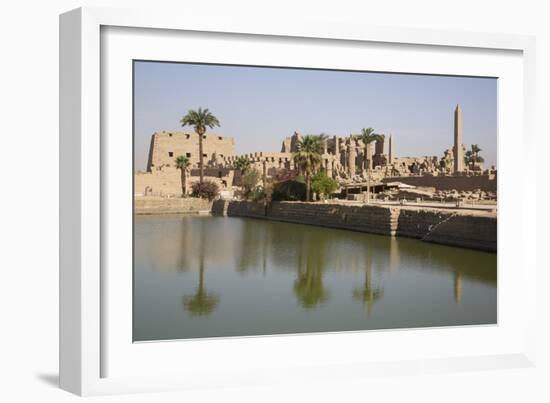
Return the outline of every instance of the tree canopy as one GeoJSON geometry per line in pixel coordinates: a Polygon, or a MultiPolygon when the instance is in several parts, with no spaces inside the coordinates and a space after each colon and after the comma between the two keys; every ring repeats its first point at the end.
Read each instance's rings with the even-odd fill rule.
{"type": "Polygon", "coordinates": [[[207,108],[203,109],[199,106],[198,110],[189,110],[187,114],[181,118],[180,122],[183,127],[188,126],[192,126],[197,134],[202,135],[206,132],[207,128],[212,128],[216,126],[220,126],[219,120],[207,108]]]}

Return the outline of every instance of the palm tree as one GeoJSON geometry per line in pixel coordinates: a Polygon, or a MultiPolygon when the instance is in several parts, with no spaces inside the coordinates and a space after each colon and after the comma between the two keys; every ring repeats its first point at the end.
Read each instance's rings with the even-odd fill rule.
{"type": "Polygon", "coordinates": [[[300,139],[297,145],[297,151],[293,155],[294,162],[299,168],[299,169],[304,175],[306,182],[306,201],[310,201],[311,185],[311,178],[322,165],[322,155],[324,146],[325,136],[323,135],[306,135],[300,139]]]}
{"type": "Polygon", "coordinates": [[[216,126],[220,126],[218,119],[212,114],[211,114],[207,108],[203,109],[199,107],[198,110],[189,110],[187,114],[181,118],[180,122],[182,127],[189,126],[193,126],[195,131],[199,137],[199,155],[200,183],[202,186],[204,173],[203,164],[203,138],[207,128],[212,128],[216,126]]]}
{"type": "Polygon", "coordinates": [[[186,197],[187,195],[187,186],[186,182],[187,176],[187,170],[191,164],[191,163],[188,157],[181,155],[176,158],[176,168],[181,170],[181,175],[182,193],[182,197],[186,197]]]}
{"type": "Polygon", "coordinates": [[[477,163],[483,163],[484,161],[483,157],[482,157],[478,154],[483,150],[476,144],[472,144],[471,147],[472,155],[473,153],[474,164],[477,163]]]}
{"type": "Polygon", "coordinates": [[[384,136],[374,133],[374,128],[368,127],[370,128],[363,128],[360,134],[354,136],[355,140],[361,140],[364,145],[364,168],[367,173],[367,203],[370,198],[370,171],[371,167],[370,154],[370,144],[376,141],[383,140],[384,136]]]}
{"type": "Polygon", "coordinates": [[[483,163],[484,159],[478,154],[483,150],[476,144],[472,144],[471,146],[471,150],[466,151],[465,155],[464,156],[465,163],[469,165],[471,169],[474,169],[476,163],[483,163]]]}
{"type": "Polygon", "coordinates": [[[354,140],[361,140],[364,145],[364,169],[366,170],[370,169],[370,144],[380,139],[382,137],[379,135],[374,133],[374,129],[370,127],[365,129],[365,128],[361,129],[361,133],[354,136],[354,140]]]}
{"type": "Polygon", "coordinates": [[[473,155],[471,150],[469,150],[465,152],[464,157],[464,161],[467,166],[471,169],[473,160],[473,155]]]}
{"type": "Polygon", "coordinates": [[[482,149],[476,144],[472,144],[471,147],[472,153],[477,157],[480,151],[482,151],[482,149]]]}

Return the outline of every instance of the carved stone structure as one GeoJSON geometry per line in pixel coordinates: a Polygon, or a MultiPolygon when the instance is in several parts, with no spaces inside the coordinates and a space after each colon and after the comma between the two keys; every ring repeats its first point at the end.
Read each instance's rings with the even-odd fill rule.
{"type": "MultiPolygon", "coordinates": [[[[394,151],[395,145],[393,135],[389,134],[387,154],[384,134],[376,143],[367,146],[353,135],[327,137],[324,142],[321,158],[321,166],[329,176],[334,178],[342,184],[363,183],[367,180],[367,166],[370,170],[370,179],[377,183],[388,177],[459,175],[483,174],[481,167],[474,172],[465,170],[464,157],[465,148],[462,142],[462,113],[458,104],[454,112],[454,146],[444,151],[442,157],[430,156],[396,157],[394,151]]],[[[252,169],[257,169],[264,179],[284,177],[298,174],[292,154],[298,151],[298,145],[302,137],[296,130],[293,135],[283,139],[280,152],[257,152],[238,156],[234,154],[234,139],[210,133],[206,134],[203,140],[204,152],[205,174],[208,180],[214,180],[224,189],[230,190],[234,186],[240,186],[241,173],[234,169],[237,158],[244,157],[249,160],[252,169]]],[[[198,180],[198,137],[196,133],[163,131],[153,134],[146,173],[137,173],[135,183],[136,193],[144,195],[181,195],[181,173],[175,168],[175,159],[180,155],[186,155],[191,161],[191,168],[188,173],[187,189],[190,189],[192,183],[198,180]]]]}
{"type": "Polygon", "coordinates": [[[389,142],[388,161],[389,164],[391,165],[393,162],[394,155],[393,146],[393,136],[390,132],[389,142]]]}
{"type": "MultiPolygon", "coordinates": [[[[148,172],[161,169],[164,167],[174,167],[176,158],[181,155],[188,157],[193,167],[198,166],[199,160],[199,137],[197,133],[191,132],[172,132],[163,131],[152,134],[147,167],[148,172]]],[[[205,165],[218,159],[230,156],[234,154],[234,139],[230,137],[226,137],[216,134],[208,133],[203,136],[203,152],[205,165]]]]}
{"type": "Polygon", "coordinates": [[[454,165],[454,173],[459,173],[464,171],[464,147],[462,143],[462,112],[459,105],[457,105],[454,114],[454,145],[453,149],[454,165]]]}

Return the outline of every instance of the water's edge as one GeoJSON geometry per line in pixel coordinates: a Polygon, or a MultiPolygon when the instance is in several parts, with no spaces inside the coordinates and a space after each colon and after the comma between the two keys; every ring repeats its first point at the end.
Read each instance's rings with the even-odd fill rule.
{"type": "Polygon", "coordinates": [[[384,235],[413,238],[432,243],[491,252],[497,252],[497,221],[496,216],[470,214],[466,213],[458,214],[454,212],[429,209],[408,209],[400,207],[390,207],[369,205],[359,206],[350,206],[333,204],[273,202],[270,207],[260,203],[241,201],[228,201],[221,200],[213,202],[211,214],[241,217],[247,217],[349,230],[384,235]]]}
{"type": "Polygon", "coordinates": [[[409,208],[398,206],[378,206],[374,205],[352,206],[347,205],[291,202],[274,202],[267,206],[263,203],[243,201],[218,200],[213,202],[192,198],[181,199],[135,200],[135,213],[139,215],[162,214],[211,214],[221,216],[245,217],[350,230],[374,234],[413,238],[427,242],[497,253],[497,217],[492,215],[431,209],[409,208]]]}

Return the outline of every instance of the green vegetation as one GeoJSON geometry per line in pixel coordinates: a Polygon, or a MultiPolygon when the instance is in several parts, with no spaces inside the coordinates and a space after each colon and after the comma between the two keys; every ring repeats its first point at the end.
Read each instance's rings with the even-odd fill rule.
{"type": "Polygon", "coordinates": [[[243,156],[240,156],[235,160],[234,165],[234,169],[236,169],[240,170],[243,175],[247,172],[250,167],[251,164],[249,159],[243,156]]]}
{"type": "Polygon", "coordinates": [[[242,188],[241,195],[243,199],[257,202],[262,201],[270,201],[272,196],[273,190],[273,183],[270,181],[265,181],[265,185],[259,183],[262,178],[262,174],[256,169],[247,169],[241,179],[242,188]]]}
{"type": "Polygon", "coordinates": [[[265,187],[259,186],[258,186],[250,193],[248,199],[253,201],[256,202],[268,201],[270,199],[271,195],[269,191],[269,187],[263,188],[265,187]]]}
{"type": "Polygon", "coordinates": [[[252,195],[258,187],[259,181],[260,183],[261,174],[258,170],[254,169],[249,169],[243,174],[241,178],[242,190],[242,197],[247,200],[251,198],[252,195]]]}
{"type": "Polygon", "coordinates": [[[305,198],[307,202],[311,200],[311,177],[321,168],[322,160],[321,156],[323,152],[323,146],[325,139],[325,135],[306,135],[301,139],[300,139],[297,146],[298,151],[294,153],[293,158],[295,163],[305,178],[306,186],[306,194],[305,198]]]}
{"type": "MultiPolygon", "coordinates": [[[[374,129],[370,127],[362,129],[360,134],[354,136],[354,140],[361,140],[364,145],[364,155],[370,157],[370,144],[384,138],[384,135],[379,135],[374,133],[374,129]]],[[[370,172],[371,164],[370,159],[365,158],[363,162],[364,162],[364,169],[370,172]]]]}
{"type": "Polygon", "coordinates": [[[191,164],[189,158],[185,156],[181,155],[176,158],[176,168],[181,170],[181,174],[182,194],[182,198],[187,196],[187,171],[191,164]]]}
{"type": "Polygon", "coordinates": [[[335,192],[338,187],[338,185],[336,181],[328,176],[325,172],[320,171],[315,174],[312,178],[312,182],[311,186],[313,191],[319,195],[323,199],[324,199],[334,192],[335,192]]]}
{"type": "Polygon", "coordinates": [[[363,128],[360,134],[353,137],[357,140],[361,140],[364,145],[364,155],[369,157],[364,159],[364,168],[367,173],[367,202],[370,198],[370,172],[372,164],[370,157],[370,144],[377,141],[384,139],[385,136],[374,133],[374,128],[368,127],[370,128],[363,128]]]}
{"type": "Polygon", "coordinates": [[[206,198],[211,202],[215,197],[219,195],[219,187],[217,183],[212,181],[206,181],[193,183],[192,188],[192,195],[196,197],[206,198]]]}
{"type": "Polygon", "coordinates": [[[479,163],[483,163],[485,159],[478,154],[483,150],[476,144],[472,144],[470,150],[466,151],[465,155],[464,156],[464,162],[472,169],[479,163]]]}
{"type": "Polygon", "coordinates": [[[274,184],[273,188],[272,201],[304,201],[306,196],[306,186],[303,180],[289,180],[285,181],[282,181],[274,184]]]}
{"type": "Polygon", "coordinates": [[[203,138],[207,128],[212,128],[216,126],[220,126],[218,119],[214,115],[210,113],[208,109],[203,109],[199,107],[198,110],[189,110],[187,114],[181,118],[180,122],[182,127],[189,126],[193,126],[194,130],[199,136],[199,160],[200,178],[200,182],[202,185],[204,176],[203,151],[203,138]]]}

